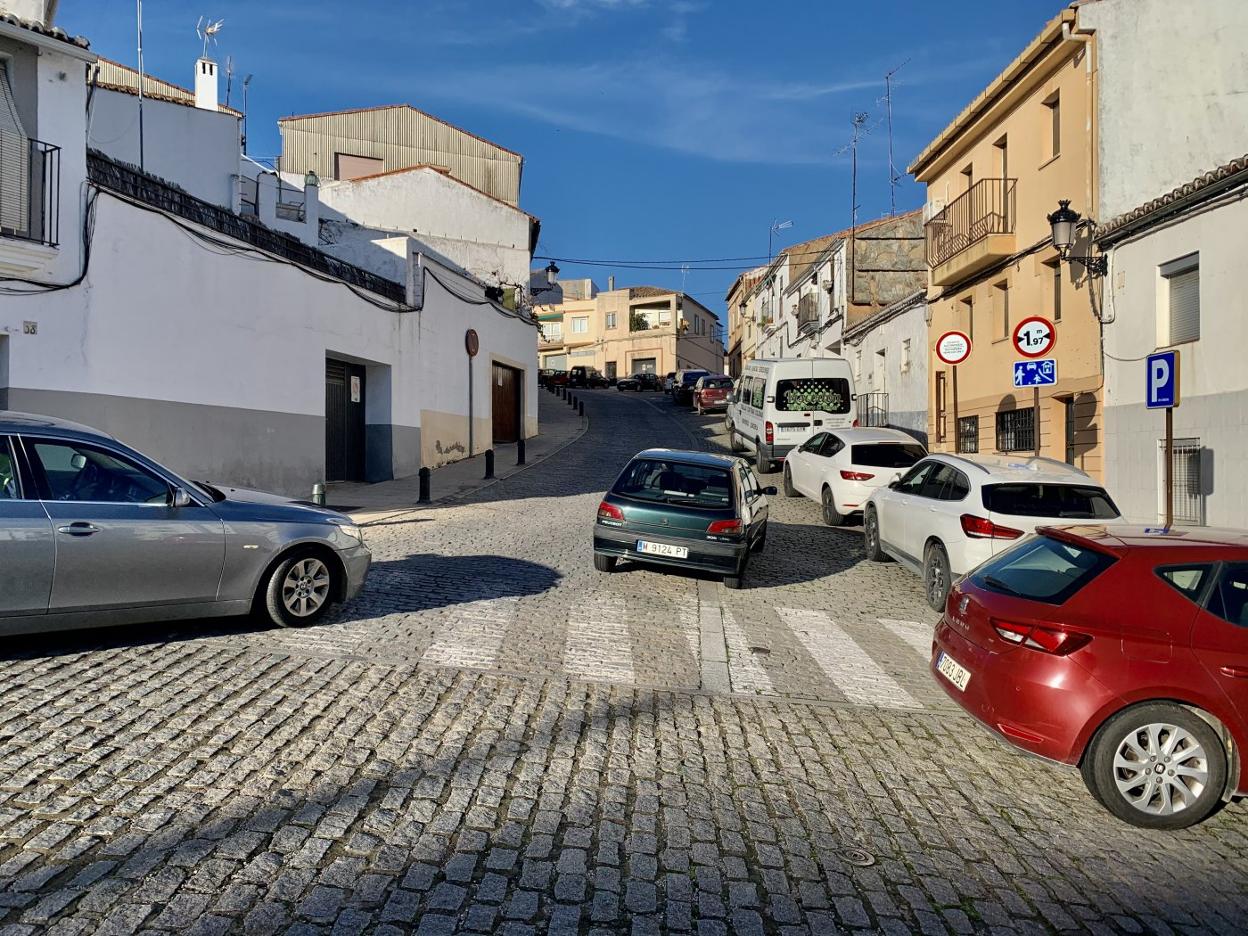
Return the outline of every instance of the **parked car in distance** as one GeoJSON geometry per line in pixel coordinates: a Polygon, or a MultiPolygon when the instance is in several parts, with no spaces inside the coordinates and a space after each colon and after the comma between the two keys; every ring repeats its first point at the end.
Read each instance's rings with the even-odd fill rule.
{"type": "Polygon", "coordinates": [[[669,394],[673,391],[675,382],[676,372],[673,371],[666,374],[663,380],[663,388],[665,393],[669,394]]]}
{"type": "Polygon", "coordinates": [[[333,603],[354,597],[363,586],[372,559],[357,523],[341,513],[275,495],[188,481],[102,432],[55,418],[0,411],[0,532],[0,562],[5,584],[0,590],[0,634],[32,633],[88,626],[245,614],[256,610],[282,626],[311,624],[323,616],[333,603]]]}
{"type": "Polygon", "coordinates": [[[566,386],[568,382],[568,371],[556,369],[548,371],[547,381],[549,386],[566,386]]]}
{"type": "Polygon", "coordinates": [[[698,379],[692,390],[693,408],[700,415],[706,412],[721,411],[726,411],[729,397],[732,390],[733,380],[726,375],[709,375],[698,379]]]}
{"type": "Polygon", "coordinates": [[[824,522],[832,526],[843,525],[851,516],[860,516],[871,493],[894,479],[898,470],[906,470],[928,454],[926,448],[911,436],[899,430],[884,428],[848,428],[814,434],[786,457],[783,472],[783,490],[787,496],[803,495],[821,503],[824,522]]]}
{"type": "Polygon", "coordinates": [[[763,488],[749,466],[738,458],[698,452],[651,448],[633,457],[598,507],[593,542],[595,568],[605,573],[615,570],[619,558],[720,574],[726,587],[740,589],[750,554],[762,550],[766,541],[768,509],[767,495],[775,495],[775,488],[763,488]]]}
{"type": "Polygon", "coordinates": [[[1041,525],[1065,521],[1117,522],[1121,515],[1108,493],[1081,470],[1052,459],[1003,455],[967,455],[931,454],[871,494],[864,512],[864,540],[867,557],[878,562],[892,557],[922,575],[927,599],[933,609],[942,611],[952,579],[969,571],[1041,525]]]}
{"type": "Polygon", "coordinates": [[[684,369],[677,372],[673,382],[672,394],[674,403],[681,406],[693,407],[693,389],[699,379],[705,376],[709,376],[709,372],[703,369],[684,369]]]}
{"type": "Polygon", "coordinates": [[[621,378],[616,382],[616,389],[619,391],[631,390],[629,391],[638,391],[642,388],[636,375],[632,376],[621,378]]]}
{"type": "Polygon", "coordinates": [[[738,382],[736,392],[730,399],[726,424],[733,452],[753,451],[756,471],[763,475],[814,432],[852,427],[857,419],[853,370],[844,358],[759,359],[748,362],[738,382]]]}
{"type": "Polygon", "coordinates": [[[616,385],[618,390],[622,391],[627,390],[631,391],[654,390],[659,389],[658,377],[654,374],[647,371],[627,377],[621,378],[616,385]]]}
{"type": "Polygon", "coordinates": [[[573,366],[568,373],[567,385],[571,387],[592,388],[605,388],[610,386],[609,380],[596,368],[588,366],[573,366]]]}
{"type": "Polygon", "coordinates": [[[953,588],[936,632],[931,670],[944,691],[968,713],[1011,744],[1052,761],[1078,766],[1092,796],[1115,816],[1137,826],[1176,830],[1199,822],[1232,796],[1248,793],[1248,770],[1240,770],[1238,753],[1248,741],[1248,534],[1241,531],[1089,525],[1048,528],[986,561],[953,588]]]}

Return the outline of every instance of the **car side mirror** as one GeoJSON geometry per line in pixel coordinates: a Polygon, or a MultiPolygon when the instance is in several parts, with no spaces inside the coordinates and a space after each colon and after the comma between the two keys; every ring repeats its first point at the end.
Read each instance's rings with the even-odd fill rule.
{"type": "Polygon", "coordinates": [[[188,492],[179,487],[173,489],[170,499],[170,505],[174,508],[185,508],[192,505],[192,500],[188,492]]]}
{"type": "Polygon", "coordinates": [[[773,486],[769,486],[762,489],[762,494],[769,496],[775,496],[779,493],[777,487],[773,486]]]}

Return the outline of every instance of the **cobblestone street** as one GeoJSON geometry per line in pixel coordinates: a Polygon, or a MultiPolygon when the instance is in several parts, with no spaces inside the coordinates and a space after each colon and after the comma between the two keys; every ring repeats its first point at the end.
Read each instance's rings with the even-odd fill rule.
{"type": "MultiPolygon", "coordinates": [[[[0,936],[34,933],[231,932],[767,933],[1248,932],[1248,810],[1236,803],[1186,833],[1148,833],[1119,823],[1095,804],[1075,772],[1018,755],[962,716],[926,672],[934,617],[909,571],[863,559],[860,528],[828,529],[813,501],[773,496],[767,549],[752,562],[743,588],[624,563],[611,575],[594,572],[589,542],[597,500],[631,454],[652,445],[723,450],[722,418],[677,411],[663,394],[584,391],[589,432],[543,462],[477,492],[367,526],[375,564],[364,594],[310,630],[269,630],[251,622],[195,622],[8,640],[0,651],[0,936]]],[[[566,405],[543,392],[543,408],[566,405]]]]}

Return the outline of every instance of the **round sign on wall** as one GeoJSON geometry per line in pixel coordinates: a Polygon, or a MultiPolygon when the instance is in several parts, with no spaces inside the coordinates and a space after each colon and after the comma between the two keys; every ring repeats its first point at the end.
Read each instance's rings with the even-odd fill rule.
{"type": "Polygon", "coordinates": [[[1049,353],[1055,345],[1056,337],[1054,326],[1049,320],[1040,316],[1033,316],[1024,319],[1018,323],[1013,332],[1013,344],[1019,354],[1027,358],[1040,358],[1049,353]]]}
{"type": "Polygon", "coordinates": [[[479,350],[479,338],[477,332],[473,329],[467,329],[465,336],[465,346],[467,353],[470,357],[475,357],[479,350]]]}
{"type": "Polygon", "coordinates": [[[936,354],[943,363],[950,365],[956,365],[962,363],[968,358],[972,348],[972,342],[968,335],[959,331],[950,331],[941,335],[936,344],[936,354]]]}

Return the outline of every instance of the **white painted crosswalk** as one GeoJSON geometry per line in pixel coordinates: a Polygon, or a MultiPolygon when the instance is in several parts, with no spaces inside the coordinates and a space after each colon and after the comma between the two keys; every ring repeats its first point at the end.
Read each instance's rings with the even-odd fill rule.
{"type": "Polygon", "coordinates": [[[850,702],[894,708],[921,707],[919,703],[856,643],[843,628],[822,612],[797,609],[779,608],[777,613],[833,684],[850,702]]]}
{"type": "Polygon", "coordinates": [[[422,662],[438,665],[478,669],[494,668],[509,627],[516,614],[518,598],[507,597],[469,603],[454,609],[445,625],[439,628],[434,641],[423,654],[422,662]]]}
{"type": "Polygon", "coordinates": [[[625,617],[624,600],[616,595],[592,595],[580,602],[569,611],[563,657],[563,669],[569,676],[600,681],[631,683],[635,681],[631,640],[625,617]]]}
{"type": "Polygon", "coordinates": [[[775,693],[774,685],[765,668],[751,650],[746,634],[730,612],[725,607],[722,611],[724,635],[729,657],[729,676],[732,690],[736,692],[771,695],[775,693]]]}
{"type": "Polygon", "coordinates": [[[933,639],[933,630],[932,626],[913,621],[880,618],[879,622],[900,639],[909,645],[925,660],[930,658],[933,639]]]}

